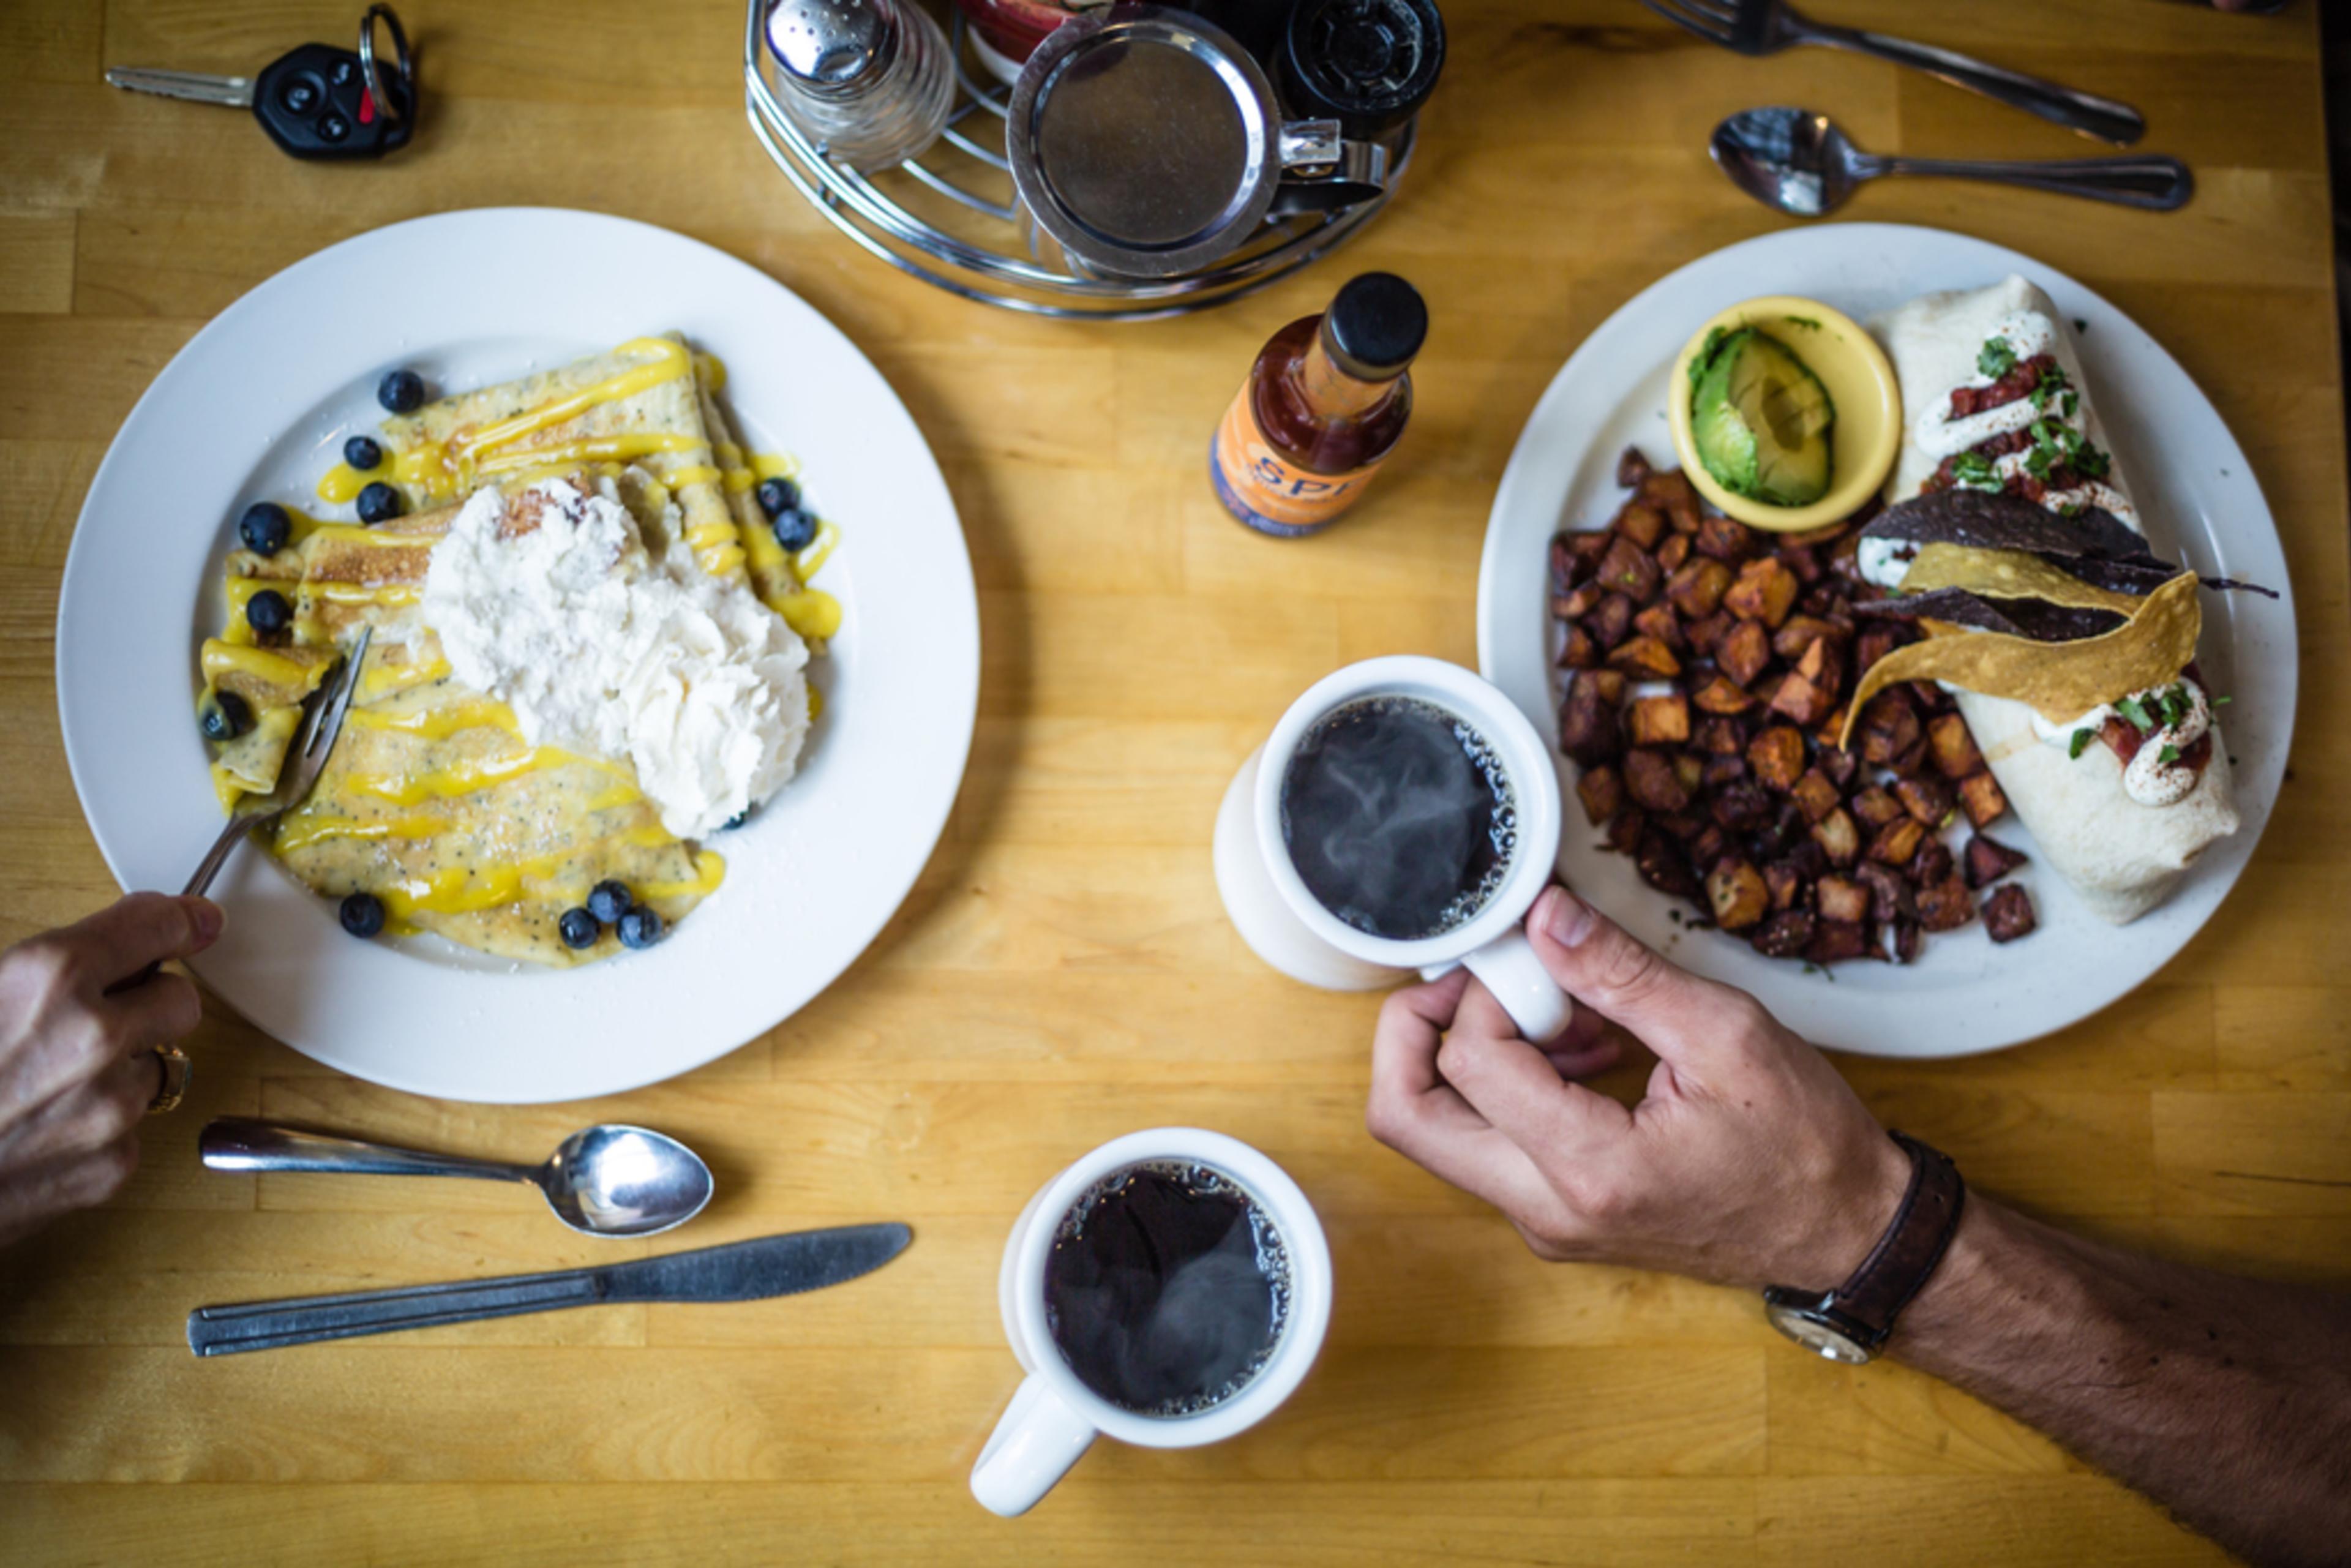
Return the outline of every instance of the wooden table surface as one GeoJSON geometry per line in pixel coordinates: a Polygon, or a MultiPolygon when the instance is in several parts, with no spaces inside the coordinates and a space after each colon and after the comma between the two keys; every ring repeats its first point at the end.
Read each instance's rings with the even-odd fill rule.
{"type": "MultiPolygon", "coordinates": [[[[1226,779],[1295,693],[1343,661],[1405,650],[1473,662],[1473,580],[1488,506],[1519,427],[1560,362],[1604,316],[1665,270],[1780,225],[1708,166],[1704,133],[1729,110],[1776,100],[1826,108],[1871,149],[2075,157],[2087,143],[1929,80],[1823,50],[1752,62],[1697,45],[1625,0],[1447,0],[1452,53],[1409,189],[1339,261],[1207,317],[1142,327],[1047,324],[961,303],[897,276],[836,237],[767,164],[742,121],[735,5],[410,0],[432,108],[414,147],[374,168],[295,164],[241,115],[111,91],[101,62],[249,71],[298,40],[345,37],[349,0],[4,0],[0,19],[0,938],[78,917],[114,894],[66,777],[53,700],[51,637],[59,573],[86,485],[132,401],[204,321],[281,267],[369,226],[458,206],[528,203],[611,210],[712,241],[772,273],[837,321],[899,389],[944,464],[976,559],[986,650],[977,741],[954,819],[914,894],[861,962],[803,1013],[704,1071],[610,1102],[516,1109],[426,1102],[336,1076],[213,1008],[191,1103],[149,1127],[143,1167],[121,1197],[0,1259],[0,1559],[10,1563],[841,1562],[2173,1563],[2220,1555],[2036,1435],[1901,1366],[1835,1369],[1778,1339],[1750,1298],[1636,1272],[1537,1264],[1498,1217],[1373,1144],[1361,1126],[1374,998],[1312,993],[1262,968],[1226,925],[1210,875],[1209,827],[1226,779]],[[1102,1446],[1027,1521],[997,1521],[969,1499],[966,1473],[1018,1375],[995,1316],[996,1259],[1019,1205],[1066,1160],[1118,1132],[1168,1122],[1223,1128],[1283,1162],[1320,1206],[1336,1248],[1340,1300],[1319,1369],[1275,1419],[1228,1446],[1174,1455],[1102,1446]],[[629,1249],[580,1243],[508,1188],[204,1174],[195,1134],[221,1113],[266,1113],[502,1156],[532,1155],[593,1118],[653,1123],[707,1151],[722,1192],[691,1242],[873,1218],[912,1221],[912,1250],[871,1281],[779,1304],[589,1311],[202,1364],[181,1339],[195,1303],[577,1264],[629,1249]],[[1204,442],[1259,341],[1374,265],[1414,277],[1434,310],[1414,429],[1356,518],[1307,544],[1259,539],[1219,512],[1202,467],[1204,442]]],[[[2154,0],[2017,0],[1933,8],[1823,1],[1819,9],[2059,75],[2143,106],[2153,149],[2191,161],[2200,192],[2175,216],[1924,182],[1867,189],[1850,214],[1944,225],[2022,248],[2106,293],[2179,356],[2247,447],[2286,539],[2305,660],[2295,762],[2259,856],[2202,936],[2140,992],[2062,1035],[1979,1061],[1841,1063],[1877,1110],[1953,1153],[1978,1186],[2096,1234],[2279,1276],[2351,1273],[2351,636],[2346,635],[2346,487],[2314,5],[2264,21],[2154,0]]],[[[214,528],[228,497],[158,496],[156,527],[214,528]]]]}

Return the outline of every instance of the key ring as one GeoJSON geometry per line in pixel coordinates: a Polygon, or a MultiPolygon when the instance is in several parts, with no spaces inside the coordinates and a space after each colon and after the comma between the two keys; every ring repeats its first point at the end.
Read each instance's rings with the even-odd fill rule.
{"type": "Polygon", "coordinates": [[[402,27],[392,5],[381,3],[371,5],[362,18],[358,49],[363,78],[379,110],[389,122],[396,123],[405,118],[405,110],[385,92],[379,73],[374,45],[375,23],[380,16],[388,26],[397,52],[398,71],[403,91],[413,99],[413,73],[409,44],[402,27]]]}

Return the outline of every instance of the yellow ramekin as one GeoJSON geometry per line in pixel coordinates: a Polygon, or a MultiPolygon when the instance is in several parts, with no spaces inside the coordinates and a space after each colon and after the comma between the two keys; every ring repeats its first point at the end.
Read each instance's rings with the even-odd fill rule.
{"type": "Polygon", "coordinates": [[[1821,528],[1853,515],[1885,481],[1902,444],[1903,426],[1898,379],[1882,350],[1862,327],[1839,311],[1813,299],[1773,295],[1751,299],[1719,313],[1698,328],[1675,361],[1669,382],[1669,417],[1674,443],[1686,474],[1702,497],[1726,515],[1760,529],[1790,532],[1821,528]],[[1831,437],[1831,489],[1819,500],[1804,507],[1783,507],[1731,493],[1717,482],[1701,462],[1692,435],[1690,365],[1716,329],[1730,330],[1752,325],[1787,348],[1822,382],[1833,402],[1834,416],[1831,437]]]}

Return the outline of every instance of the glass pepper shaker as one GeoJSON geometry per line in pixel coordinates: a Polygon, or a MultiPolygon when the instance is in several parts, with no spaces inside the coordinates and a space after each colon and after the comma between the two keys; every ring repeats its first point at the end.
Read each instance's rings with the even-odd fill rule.
{"type": "Polygon", "coordinates": [[[925,152],[945,127],[954,92],[947,43],[935,20],[907,0],[772,0],[766,19],[767,58],[764,72],[780,104],[799,130],[829,158],[866,174],[895,167],[925,152]]]}

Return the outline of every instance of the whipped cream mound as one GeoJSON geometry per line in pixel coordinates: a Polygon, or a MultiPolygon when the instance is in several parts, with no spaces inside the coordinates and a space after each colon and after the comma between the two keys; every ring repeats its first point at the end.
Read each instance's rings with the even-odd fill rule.
{"type": "Polygon", "coordinates": [[[489,487],[471,497],[433,553],[420,608],[458,680],[509,705],[530,743],[632,762],[666,831],[681,838],[702,838],[774,794],[791,778],[810,725],[805,643],[744,584],[709,578],[681,546],[654,557],[609,478],[589,491],[549,479],[510,498],[489,487]]]}

